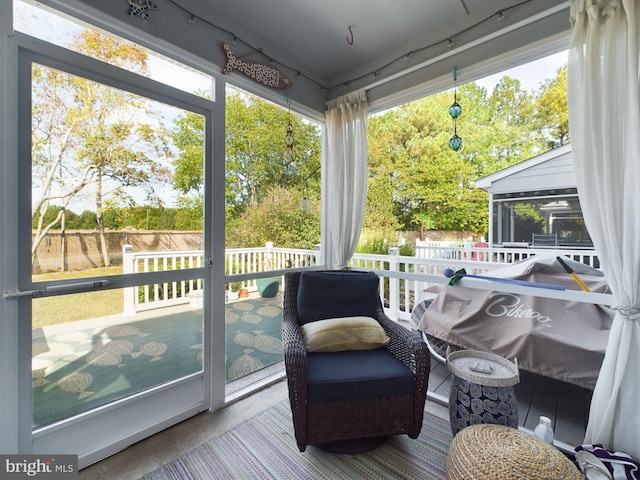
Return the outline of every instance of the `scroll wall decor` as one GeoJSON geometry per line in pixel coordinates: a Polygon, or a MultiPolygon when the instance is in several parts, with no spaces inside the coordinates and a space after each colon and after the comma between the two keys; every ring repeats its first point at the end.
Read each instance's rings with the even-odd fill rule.
{"type": "Polygon", "coordinates": [[[292,81],[276,68],[265,64],[245,61],[236,56],[232,51],[229,45],[223,42],[222,45],[226,58],[226,63],[222,71],[223,75],[235,70],[246,75],[256,81],[264,85],[275,88],[284,89],[289,88],[293,85],[292,81]]]}

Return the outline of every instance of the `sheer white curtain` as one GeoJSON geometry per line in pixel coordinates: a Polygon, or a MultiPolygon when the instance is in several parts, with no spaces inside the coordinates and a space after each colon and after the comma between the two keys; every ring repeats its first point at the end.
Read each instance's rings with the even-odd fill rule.
{"type": "Polygon", "coordinates": [[[365,90],[359,90],[327,103],[326,120],[325,125],[326,131],[323,151],[326,157],[325,162],[327,169],[327,212],[332,248],[329,252],[331,265],[338,268],[345,267],[355,251],[363,223],[365,209],[368,167],[367,144],[367,124],[368,108],[365,90]]]}
{"type": "Polygon", "coordinates": [[[571,0],[572,38],[568,68],[568,90],[570,129],[578,189],[586,223],[608,282],[613,292],[617,313],[614,319],[604,360],[594,392],[586,435],[585,443],[601,443],[610,449],[623,451],[640,460],[640,416],[638,408],[640,397],[640,161],[639,37],[637,10],[639,0],[571,0]]]}

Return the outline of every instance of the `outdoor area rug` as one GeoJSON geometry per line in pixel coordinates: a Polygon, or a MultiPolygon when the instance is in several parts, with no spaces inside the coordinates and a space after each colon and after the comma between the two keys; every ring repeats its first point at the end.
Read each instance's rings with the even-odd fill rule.
{"type": "Polygon", "coordinates": [[[245,299],[227,304],[225,313],[226,335],[226,375],[227,381],[235,380],[283,360],[282,333],[282,298],[279,294],[277,297],[267,298],[245,299]]]}
{"type": "Polygon", "coordinates": [[[35,425],[44,425],[77,414],[158,385],[202,370],[202,317],[188,311],[136,321],[122,317],[122,321],[116,324],[102,323],[100,318],[92,322],[75,322],[42,329],[39,335],[33,333],[32,354],[33,421],[35,425]]]}
{"type": "MultiPolygon", "coordinates": [[[[184,311],[168,314],[162,309],[144,314],[149,318],[115,316],[33,329],[32,360],[33,412],[34,425],[45,425],[89,410],[160,384],[198,372],[202,370],[202,314],[185,307],[184,311]]],[[[227,303],[225,311],[226,337],[225,368],[228,382],[237,379],[283,360],[282,343],[282,297],[246,299],[227,303]]]]}
{"type": "Polygon", "coordinates": [[[348,480],[359,479],[404,479],[441,480],[445,478],[446,459],[451,437],[449,422],[426,413],[420,437],[412,439],[405,435],[391,437],[384,445],[365,453],[357,454],[332,454],[309,445],[304,453],[299,452],[295,441],[289,403],[284,401],[233,429],[219,436],[160,468],[144,476],[143,480],[266,479],[282,480],[291,479],[301,480],[306,479],[348,480]]]}

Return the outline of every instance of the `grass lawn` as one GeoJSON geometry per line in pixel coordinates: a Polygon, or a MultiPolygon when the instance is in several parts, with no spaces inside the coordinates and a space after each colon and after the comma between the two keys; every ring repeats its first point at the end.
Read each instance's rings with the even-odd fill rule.
{"type": "MultiPolygon", "coordinates": [[[[94,291],[84,293],[38,298],[33,298],[33,317],[32,324],[33,328],[111,315],[121,313],[123,309],[123,289],[113,289],[112,290],[94,291]]],[[[58,272],[34,275],[33,282],[59,280],[70,278],[85,278],[91,276],[106,276],[122,273],[122,266],[116,266],[73,272],[58,272]]]]}

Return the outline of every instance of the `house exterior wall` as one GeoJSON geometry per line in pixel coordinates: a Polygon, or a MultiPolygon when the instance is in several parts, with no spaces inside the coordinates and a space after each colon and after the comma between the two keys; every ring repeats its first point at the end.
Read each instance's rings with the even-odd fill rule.
{"type": "Polygon", "coordinates": [[[492,187],[493,193],[511,193],[570,188],[576,188],[576,177],[573,168],[573,161],[570,154],[566,154],[543,163],[539,164],[510,176],[497,181],[492,187]]]}
{"type": "Polygon", "coordinates": [[[490,191],[495,194],[506,193],[515,193],[556,189],[571,188],[576,188],[576,181],[571,153],[569,152],[521,171],[495,181],[491,186],[490,191]]]}
{"type": "Polygon", "coordinates": [[[563,248],[592,248],[593,244],[586,229],[577,192],[571,145],[568,144],[517,164],[478,180],[476,186],[490,193],[489,213],[490,217],[489,240],[492,245],[502,245],[506,243],[531,244],[534,233],[556,234],[557,238],[557,246],[563,248]],[[535,218],[527,209],[537,210],[544,221],[535,218]]]}

